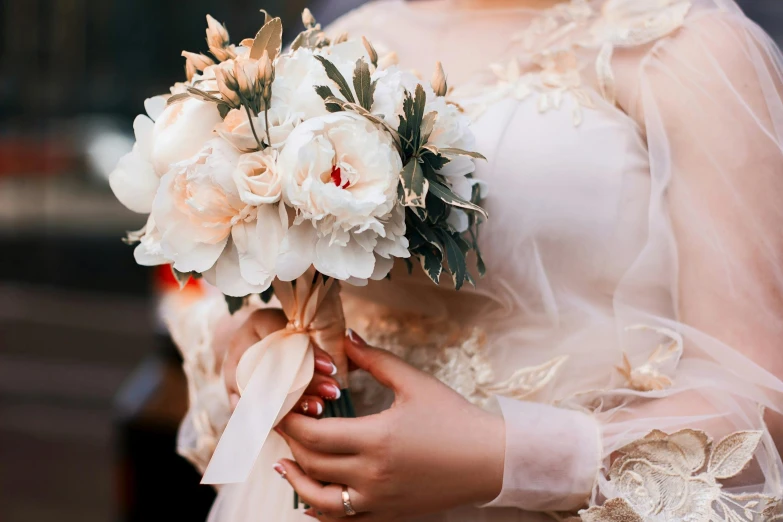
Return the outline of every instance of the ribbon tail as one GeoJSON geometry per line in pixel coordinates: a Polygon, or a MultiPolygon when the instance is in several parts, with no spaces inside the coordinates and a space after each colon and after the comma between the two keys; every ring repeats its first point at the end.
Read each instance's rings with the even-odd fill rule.
{"type": "Polygon", "coordinates": [[[287,413],[286,405],[294,405],[313,376],[313,358],[309,335],[305,333],[293,333],[283,330],[269,336],[249,349],[240,361],[237,371],[237,377],[242,393],[240,400],[225,429],[202,479],[202,484],[227,484],[244,482],[250,475],[254,465],[271,431],[278,419],[287,413]]]}

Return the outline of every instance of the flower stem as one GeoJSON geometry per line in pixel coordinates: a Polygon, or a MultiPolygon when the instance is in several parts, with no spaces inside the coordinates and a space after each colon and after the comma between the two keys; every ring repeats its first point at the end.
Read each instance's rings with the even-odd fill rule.
{"type": "Polygon", "coordinates": [[[261,141],[259,139],[254,126],[253,121],[249,107],[245,104],[243,104],[247,114],[249,123],[254,137],[259,147],[259,149],[263,149],[264,148],[261,141]]]}
{"type": "Polygon", "coordinates": [[[265,124],[267,139],[268,146],[272,147],[271,140],[269,129],[268,108],[268,104],[265,103],[264,114],[265,124]]]}

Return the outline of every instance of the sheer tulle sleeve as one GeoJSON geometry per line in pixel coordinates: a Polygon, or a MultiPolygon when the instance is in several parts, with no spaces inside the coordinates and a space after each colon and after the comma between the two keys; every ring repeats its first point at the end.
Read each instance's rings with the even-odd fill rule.
{"type": "Polygon", "coordinates": [[[781,462],[773,437],[781,442],[780,414],[783,410],[783,204],[783,62],[777,46],[733,5],[695,4],[681,29],[641,51],[630,49],[618,54],[619,63],[639,57],[635,102],[631,111],[644,129],[650,157],[652,189],[648,243],[615,294],[615,310],[627,363],[619,369],[625,380],[626,391],[594,394],[601,405],[594,413],[603,426],[604,467],[599,474],[593,501],[616,500],[582,515],[587,520],[613,519],[630,507],[643,520],[771,520],[780,514],[781,462]],[[673,311],[661,310],[649,288],[671,289],[673,311]],[[665,341],[651,354],[639,338],[653,332],[665,341]],[[654,281],[655,274],[669,274],[671,281],[654,281]]]}
{"type": "Polygon", "coordinates": [[[778,520],[781,516],[781,462],[775,439],[782,448],[783,381],[783,60],[777,46],[732,3],[719,4],[695,2],[681,27],[664,38],[639,46],[616,46],[613,66],[634,73],[616,77],[619,99],[632,101],[628,109],[645,134],[650,160],[651,186],[647,242],[614,293],[613,304],[621,365],[614,381],[604,389],[575,393],[556,406],[585,411],[600,427],[600,455],[596,459],[595,430],[583,419],[557,410],[504,399],[500,401],[507,425],[506,471],[503,492],[491,505],[540,510],[542,500],[550,501],[543,509],[569,509],[588,494],[584,478],[592,473],[591,509],[581,511],[582,520],[668,520],[729,521],[778,520]],[[559,482],[540,470],[541,465],[559,472],[559,482]],[[551,495],[534,491],[543,485],[551,495]]]}

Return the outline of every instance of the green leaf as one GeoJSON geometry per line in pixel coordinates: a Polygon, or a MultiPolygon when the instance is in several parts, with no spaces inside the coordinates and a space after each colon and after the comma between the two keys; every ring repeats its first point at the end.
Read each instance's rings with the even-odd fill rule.
{"type": "Polygon", "coordinates": [[[413,230],[428,244],[435,248],[437,251],[441,260],[444,250],[441,240],[432,228],[425,222],[413,216],[410,220],[413,230]]]}
{"type": "Polygon", "coordinates": [[[421,143],[426,144],[434,129],[435,124],[437,120],[438,113],[436,111],[432,111],[424,116],[421,127],[421,143]]]}
{"type": "Polygon", "coordinates": [[[270,60],[274,60],[280,52],[282,45],[282,36],[283,28],[281,18],[273,18],[266,23],[257,34],[250,51],[250,58],[254,60],[258,60],[262,58],[264,51],[267,51],[270,60]]]}
{"type": "Polygon", "coordinates": [[[176,269],[171,264],[171,269],[172,273],[177,281],[180,289],[184,288],[186,284],[187,284],[191,277],[191,272],[182,272],[176,269]]]}
{"type": "Polygon", "coordinates": [[[475,159],[479,159],[486,160],[486,158],[481,154],[477,152],[469,151],[457,148],[442,148],[438,150],[441,154],[459,155],[464,156],[468,156],[475,159]]]}
{"type": "Polygon", "coordinates": [[[229,312],[232,315],[238,311],[243,307],[245,303],[246,297],[236,297],[232,296],[224,295],[225,300],[227,304],[229,312]]]}
{"type": "Polygon", "coordinates": [[[429,191],[433,194],[449,205],[476,212],[487,218],[488,216],[485,210],[481,207],[471,202],[466,201],[458,196],[448,187],[436,181],[431,181],[429,184],[429,191]]]}
{"type": "Polygon", "coordinates": [[[403,190],[402,204],[407,207],[418,207],[425,208],[425,200],[429,187],[430,183],[425,177],[418,159],[412,158],[403,169],[400,178],[403,190]]]}
{"type": "Polygon", "coordinates": [[[265,303],[268,304],[272,298],[274,294],[274,289],[271,285],[267,290],[264,291],[259,294],[260,299],[265,303]]]}
{"type": "Polygon", "coordinates": [[[353,80],[354,90],[356,94],[356,102],[365,109],[370,111],[373,103],[374,93],[376,82],[372,82],[369,66],[361,57],[356,63],[353,80]]]}
{"type": "Polygon", "coordinates": [[[439,280],[443,269],[442,261],[431,249],[424,249],[417,254],[425,272],[430,279],[437,284],[439,284],[439,280]]]}
{"type": "Polygon", "coordinates": [[[455,287],[458,291],[462,287],[466,278],[467,268],[467,264],[465,259],[465,255],[458,244],[449,233],[441,230],[441,236],[443,236],[449,270],[450,270],[455,287]]]}
{"type": "Polygon", "coordinates": [[[332,113],[339,112],[343,110],[343,101],[335,97],[330,87],[326,86],[315,86],[316,93],[325,101],[325,106],[328,111],[332,113]],[[336,100],[339,103],[335,103],[336,100]]]}
{"type": "Polygon", "coordinates": [[[333,63],[324,57],[319,55],[315,55],[315,58],[321,62],[325,69],[327,76],[337,85],[340,92],[346,100],[354,104],[356,101],[346,80],[344,77],[333,63]]]}

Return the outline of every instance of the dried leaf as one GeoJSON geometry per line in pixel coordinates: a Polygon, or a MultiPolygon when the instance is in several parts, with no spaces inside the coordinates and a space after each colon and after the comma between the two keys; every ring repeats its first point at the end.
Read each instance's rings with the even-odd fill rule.
{"type": "Polygon", "coordinates": [[[180,102],[184,101],[190,98],[192,96],[188,93],[181,93],[170,96],[166,101],[167,106],[180,102]]]}
{"type": "Polygon", "coordinates": [[[750,461],[761,439],[763,432],[759,431],[742,431],[731,434],[720,441],[714,448],[709,460],[708,470],[715,478],[724,479],[732,477],[740,473],[750,461]]]}
{"type": "Polygon", "coordinates": [[[260,12],[264,14],[264,25],[266,25],[273,17],[264,9],[260,9],[260,12]]]}
{"type": "Polygon", "coordinates": [[[343,110],[343,105],[345,102],[334,96],[332,90],[327,86],[315,86],[316,93],[324,100],[326,109],[330,112],[338,112],[343,110]]]}
{"type": "Polygon", "coordinates": [[[469,151],[457,148],[443,148],[439,149],[440,154],[468,156],[475,159],[479,159],[486,160],[486,158],[481,154],[477,152],[469,151]]]}
{"type": "Polygon", "coordinates": [[[340,92],[346,100],[354,104],[356,101],[346,80],[344,77],[333,63],[324,57],[319,55],[315,55],[315,58],[319,60],[322,64],[328,77],[337,85],[340,92]]]}
{"type": "Polygon", "coordinates": [[[281,18],[273,18],[265,24],[255,37],[254,42],[250,51],[250,58],[256,60],[261,59],[265,51],[268,51],[269,59],[273,61],[279,55],[282,45],[282,38],[283,28],[281,18]]]}
{"type": "Polygon", "coordinates": [[[370,111],[372,107],[374,99],[374,94],[376,83],[372,81],[369,66],[362,58],[357,60],[354,72],[353,83],[357,103],[365,109],[370,111]]]}

